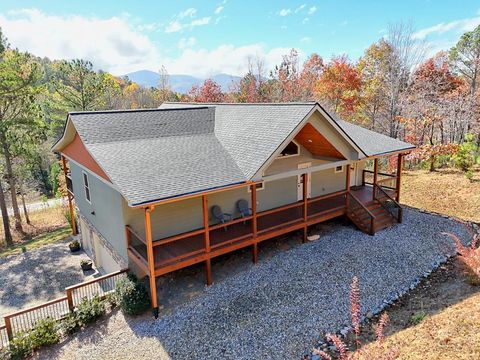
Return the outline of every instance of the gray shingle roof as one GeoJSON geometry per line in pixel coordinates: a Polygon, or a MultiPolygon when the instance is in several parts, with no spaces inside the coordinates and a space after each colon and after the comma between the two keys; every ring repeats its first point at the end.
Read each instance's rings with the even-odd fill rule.
{"type": "MultiPolygon", "coordinates": [[[[137,205],[153,201],[249,181],[285,140],[315,107],[316,103],[264,104],[202,104],[164,103],[160,109],[142,110],[69,113],[69,117],[87,149],[117,187],[130,205],[137,205]]],[[[367,156],[411,148],[411,145],[336,119],[339,126],[367,156]]]]}

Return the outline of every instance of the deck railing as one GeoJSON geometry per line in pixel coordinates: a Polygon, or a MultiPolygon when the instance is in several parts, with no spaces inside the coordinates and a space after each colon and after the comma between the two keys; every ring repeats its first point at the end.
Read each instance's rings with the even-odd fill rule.
{"type": "Polygon", "coordinates": [[[63,318],[75,309],[76,306],[84,299],[91,299],[96,296],[103,298],[108,294],[114,292],[116,283],[129,269],[124,269],[81,283],[65,288],[66,295],[57,299],[53,300],[22,310],[6,315],[4,318],[5,325],[0,328],[0,349],[7,346],[9,342],[17,333],[28,331],[34,328],[38,321],[48,318],[59,320],[63,318]]]}
{"type": "MultiPolygon", "coordinates": [[[[377,184],[383,188],[389,190],[396,190],[397,182],[397,177],[395,174],[391,174],[380,172],[378,172],[377,184]]],[[[362,185],[373,185],[374,179],[374,171],[368,170],[363,170],[362,175],[362,185]]]]}
{"type": "Polygon", "coordinates": [[[393,198],[380,186],[374,184],[374,199],[378,201],[382,206],[386,210],[396,219],[398,223],[402,223],[403,213],[403,209],[397,201],[393,198]]]}
{"type": "MultiPolygon", "coordinates": [[[[153,242],[153,246],[156,276],[188,265],[203,261],[207,258],[216,256],[259,242],[286,232],[297,230],[320,221],[322,217],[332,217],[344,214],[346,210],[346,190],[341,191],[308,199],[307,202],[300,201],[256,213],[255,220],[253,215],[236,218],[224,224],[216,224],[160,239],[153,242]],[[209,239],[208,249],[204,239],[207,231],[209,239]]],[[[148,274],[148,268],[146,248],[146,241],[129,226],[126,227],[129,253],[131,259],[135,262],[148,274]]]]}

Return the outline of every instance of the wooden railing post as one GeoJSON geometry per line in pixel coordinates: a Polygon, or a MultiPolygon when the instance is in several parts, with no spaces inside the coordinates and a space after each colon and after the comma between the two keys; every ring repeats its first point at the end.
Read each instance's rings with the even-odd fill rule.
{"type": "Polygon", "coordinates": [[[346,207],[348,210],[349,204],[349,199],[348,194],[350,191],[350,164],[347,164],[346,167],[346,190],[347,194],[346,199],[346,207]]]}
{"type": "Polygon", "coordinates": [[[73,312],[74,310],[73,292],[73,289],[67,288],[64,290],[66,291],[67,301],[70,312],[73,312]]]}
{"type": "Polygon", "coordinates": [[[307,240],[307,235],[308,207],[308,173],[304,173],[303,176],[303,217],[305,225],[304,226],[303,242],[305,243],[307,240]]]}
{"type": "Polygon", "coordinates": [[[5,316],[4,319],[6,332],[7,334],[8,340],[11,341],[13,340],[13,333],[12,328],[11,319],[9,316],[5,316]]]}
{"type": "Polygon", "coordinates": [[[377,185],[378,173],[378,158],[375,158],[374,161],[374,172],[373,176],[374,176],[373,180],[372,195],[372,201],[376,200],[375,199],[375,186],[377,185]]]}
{"type": "Polygon", "coordinates": [[[366,172],[365,169],[363,169],[362,174],[362,186],[365,186],[365,178],[366,174],[365,176],[366,172]]]}
{"type": "Polygon", "coordinates": [[[149,270],[149,279],[151,302],[152,307],[154,310],[154,315],[156,319],[158,316],[158,309],[156,288],[155,269],[155,265],[153,249],[153,243],[151,223],[151,213],[154,207],[146,207],[144,217],[145,215],[145,230],[147,246],[147,258],[149,270]]]}
{"type": "Polygon", "coordinates": [[[400,200],[401,178],[402,174],[403,166],[403,154],[399,153],[401,154],[398,154],[397,163],[396,183],[396,195],[395,199],[398,203],[400,200]]]}
{"type": "MultiPolygon", "coordinates": [[[[211,249],[209,234],[209,229],[208,206],[208,200],[206,195],[202,195],[203,222],[204,228],[204,244],[207,255],[210,253],[211,249]]],[[[211,285],[212,281],[211,260],[208,256],[206,260],[206,281],[207,285],[211,285]]]]}
{"type": "Polygon", "coordinates": [[[257,204],[256,195],[257,195],[256,191],[257,189],[256,184],[254,184],[250,186],[251,191],[251,195],[252,217],[252,234],[254,241],[254,242],[252,246],[252,259],[254,263],[258,263],[258,253],[257,232],[257,204]]]}

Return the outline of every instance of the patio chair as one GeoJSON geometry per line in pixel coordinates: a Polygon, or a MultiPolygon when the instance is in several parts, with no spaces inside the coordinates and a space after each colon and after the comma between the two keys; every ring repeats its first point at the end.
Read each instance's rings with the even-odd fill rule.
{"type": "MultiPolygon", "coordinates": [[[[217,219],[220,223],[225,224],[229,221],[233,220],[232,219],[232,215],[227,213],[223,213],[223,212],[220,207],[221,206],[215,205],[211,207],[211,212],[215,219],[217,219]]],[[[225,232],[227,229],[226,225],[224,228],[225,232]]]]}
{"type": "Polygon", "coordinates": [[[244,218],[252,215],[252,210],[253,209],[249,208],[248,203],[245,199],[241,199],[237,201],[237,208],[242,218],[244,218]]]}

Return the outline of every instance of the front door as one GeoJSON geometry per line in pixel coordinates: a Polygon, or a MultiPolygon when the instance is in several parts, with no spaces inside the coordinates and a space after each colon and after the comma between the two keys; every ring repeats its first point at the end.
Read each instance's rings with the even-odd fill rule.
{"type": "MultiPolygon", "coordinates": [[[[299,174],[297,177],[297,200],[299,201],[303,200],[303,185],[304,187],[303,178],[303,174],[299,174]]],[[[307,198],[311,198],[311,174],[309,174],[307,184],[307,198]]],[[[307,163],[298,164],[298,169],[305,169],[311,167],[311,162],[307,163]]]]}

